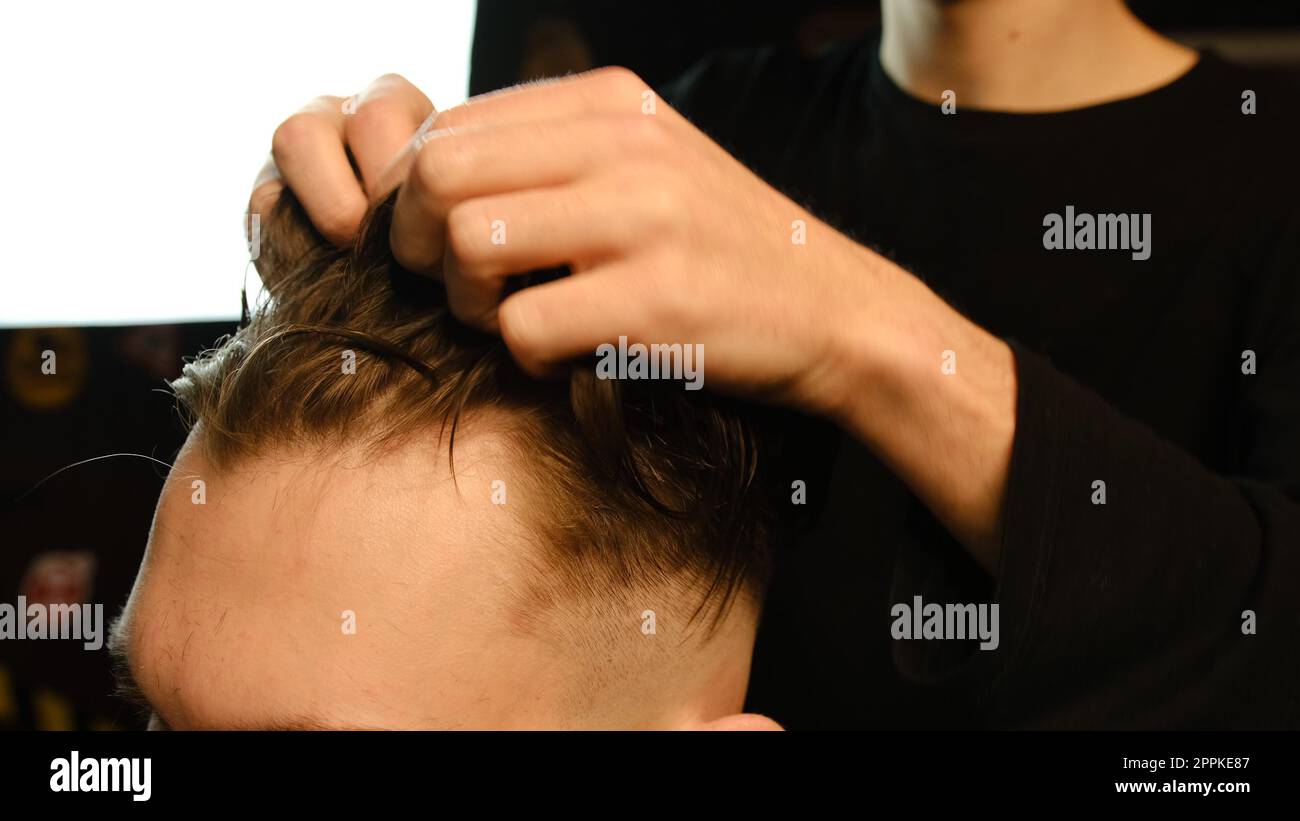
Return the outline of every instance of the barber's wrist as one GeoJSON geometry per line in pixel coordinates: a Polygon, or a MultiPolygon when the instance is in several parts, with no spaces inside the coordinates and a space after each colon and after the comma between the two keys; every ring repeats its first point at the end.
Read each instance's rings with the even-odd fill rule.
{"type": "Polygon", "coordinates": [[[882,434],[879,423],[905,409],[915,395],[926,393],[917,378],[926,375],[922,363],[928,350],[941,338],[924,304],[929,291],[914,277],[874,252],[859,246],[860,254],[854,259],[824,320],[818,326],[823,338],[824,362],[817,383],[816,398],[810,402],[814,409],[870,445],[882,434]]]}
{"type": "Polygon", "coordinates": [[[915,277],[877,256],[869,272],[871,298],[850,303],[854,315],[837,323],[831,345],[835,388],[825,414],[871,449],[932,508],[940,520],[984,562],[995,548],[1015,427],[1016,387],[1014,354],[1006,343],[963,317],[915,277]]]}
{"type": "Polygon", "coordinates": [[[882,303],[887,302],[895,267],[885,258],[837,234],[838,243],[834,254],[819,258],[814,268],[799,275],[799,280],[815,285],[806,296],[809,303],[801,310],[791,312],[802,323],[795,335],[803,341],[803,358],[806,363],[790,397],[792,403],[806,411],[823,417],[847,429],[852,429],[851,419],[861,411],[863,386],[876,381],[882,364],[887,360],[885,339],[879,324],[882,303]]]}

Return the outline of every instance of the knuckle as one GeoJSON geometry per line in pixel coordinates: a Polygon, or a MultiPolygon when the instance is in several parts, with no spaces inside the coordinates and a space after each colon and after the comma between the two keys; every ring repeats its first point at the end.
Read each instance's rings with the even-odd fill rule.
{"type": "Polygon", "coordinates": [[[412,86],[409,80],[399,73],[393,72],[387,72],[380,75],[373,80],[370,85],[371,88],[381,88],[395,86],[412,86]]]}
{"type": "MultiPolygon", "coordinates": [[[[655,185],[647,187],[641,186],[638,192],[636,202],[642,217],[653,231],[658,234],[675,236],[684,219],[685,206],[675,184],[665,177],[655,185]]],[[[636,187],[636,181],[629,181],[626,185],[630,188],[636,187]]]]}
{"type": "Polygon", "coordinates": [[[402,122],[405,118],[405,108],[390,96],[366,97],[357,107],[354,113],[346,119],[348,131],[368,131],[386,128],[389,124],[402,122]]]}
{"type": "Polygon", "coordinates": [[[272,136],[272,153],[278,160],[285,156],[291,156],[301,148],[309,144],[321,126],[316,116],[308,112],[299,112],[289,117],[276,128],[272,136]]]}
{"type": "Polygon", "coordinates": [[[459,105],[439,111],[435,116],[431,128],[435,130],[453,130],[472,125],[474,116],[471,112],[472,103],[464,103],[459,105]]]}
{"type": "Polygon", "coordinates": [[[654,153],[666,148],[666,132],[659,118],[638,114],[623,115],[617,118],[617,127],[624,142],[633,145],[641,154],[654,153]]]}
{"type": "Polygon", "coordinates": [[[594,72],[602,83],[607,85],[610,91],[617,93],[621,92],[625,93],[633,91],[638,95],[648,86],[636,73],[629,69],[621,66],[610,66],[598,69],[594,72]]]}
{"type": "Polygon", "coordinates": [[[314,222],[318,230],[328,238],[336,242],[350,237],[364,216],[365,209],[364,204],[353,205],[339,200],[327,207],[321,208],[314,222]]]}
{"type": "Polygon", "coordinates": [[[465,170],[472,162],[472,153],[466,142],[450,136],[444,136],[430,140],[420,149],[412,175],[416,184],[436,201],[446,202],[452,200],[460,189],[465,170]]]}

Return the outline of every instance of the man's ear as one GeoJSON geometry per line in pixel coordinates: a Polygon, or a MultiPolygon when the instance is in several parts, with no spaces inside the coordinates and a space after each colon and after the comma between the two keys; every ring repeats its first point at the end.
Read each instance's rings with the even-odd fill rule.
{"type": "Polygon", "coordinates": [[[758,714],[742,713],[723,717],[710,721],[689,725],[683,728],[688,730],[707,731],[783,731],[783,727],[771,719],[758,714]]]}

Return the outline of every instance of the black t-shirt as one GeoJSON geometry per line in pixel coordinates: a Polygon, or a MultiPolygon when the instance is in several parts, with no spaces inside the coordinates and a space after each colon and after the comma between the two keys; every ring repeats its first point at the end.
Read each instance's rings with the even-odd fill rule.
{"type": "MultiPolygon", "coordinates": [[[[875,37],[811,59],[773,49],[718,54],[663,91],[666,99],[762,177],[848,235],[892,258],[987,330],[1010,341],[1016,353],[1020,394],[1000,565],[992,578],[976,566],[912,495],[862,445],[837,435],[830,469],[808,481],[821,515],[807,537],[783,551],[760,632],[748,706],[794,727],[1300,727],[1300,209],[1296,203],[1297,89],[1283,78],[1230,65],[1206,53],[1184,77],[1143,96],[1055,114],[1013,114],[957,108],[953,115],[904,93],[882,70],[875,37]],[[894,640],[892,605],[918,595],[927,603],[998,602],[1001,646],[982,652],[967,642],[894,640]],[[1048,214],[1137,214],[1124,249],[1049,248],[1048,214]]],[[[1106,229],[1111,247],[1126,242],[1113,221],[1106,229]]]]}

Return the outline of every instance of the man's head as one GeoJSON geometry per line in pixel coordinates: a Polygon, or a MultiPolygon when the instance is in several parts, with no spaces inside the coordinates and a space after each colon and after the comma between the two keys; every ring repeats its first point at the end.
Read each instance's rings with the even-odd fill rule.
{"type": "Polygon", "coordinates": [[[173,387],[195,425],[162,493],[144,563],[117,633],[131,672],[158,715],[176,727],[670,727],[714,721],[741,710],[762,590],[771,565],[767,441],[757,414],[677,383],[599,381],[590,362],[576,364],[566,380],[537,382],[517,370],[500,340],[462,327],[449,314],[440,284],[401,271],[386,248],[392,198],[376,208],[353,249],[334,249],[314,232],[297,202],[288,193],[265,221],[257,265],[269,297],[235,336],[189,365],[173,387]]]}

